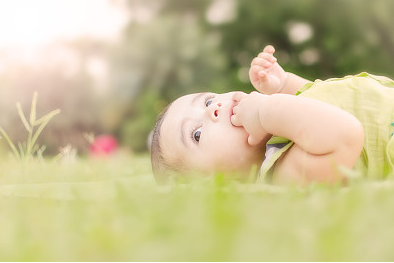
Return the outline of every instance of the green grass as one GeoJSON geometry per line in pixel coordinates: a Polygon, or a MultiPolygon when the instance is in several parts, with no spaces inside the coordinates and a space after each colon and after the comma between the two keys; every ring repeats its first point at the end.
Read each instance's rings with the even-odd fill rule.
{"type": "Polygon", "coordinates": [[[38,93],[36,91],[33,96],[32,101],[30,112],[30,117],[28,121],[20,103],[16,103],[16,107],[20,118],[27,132],[27,140],[24,142],[20,142],[16,144],[10,139],[6,131],[0,126],[0,135],[2,135],[8,144],[15,158],[21,161],[27,161],[33,158],[37,157],[43,159],[43,153],[45,150],[45,145],[41,146],[37,144],[37,140],[43,130],[47,125],[53,117],[60,113],[59,109],[52,111],[41,118],[37,119],[36,113],[36,109],[38,93]]]}
{"type": "Polygon", "coordinates": [[[359,181],[346,188],[313,186],[302,189],[295,187],[275,187],[258,184],[241,184],[224,182],[219,179],[195,181],[188,185],[175,185],[167,187],[159,187],[154,183],[148,156],[133,156],[102,160],[79,159],[67,162],[48,163],[37,160],[22,163],[2,158],[0,165],[0,261],[278,261],[394,261],[394,181],[379,182],[359,181]]]}

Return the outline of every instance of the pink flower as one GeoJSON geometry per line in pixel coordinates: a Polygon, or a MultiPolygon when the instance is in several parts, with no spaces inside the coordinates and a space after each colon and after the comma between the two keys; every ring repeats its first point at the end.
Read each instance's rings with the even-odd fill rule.
{"type": "Polygon", "coordinates": [[[96,137],[90,147],[90,154],[94,156],[108,156],[114,154],[118,147],[118,143],[115,137],[111,135],[101,135],[97,137],[96,137]]]}

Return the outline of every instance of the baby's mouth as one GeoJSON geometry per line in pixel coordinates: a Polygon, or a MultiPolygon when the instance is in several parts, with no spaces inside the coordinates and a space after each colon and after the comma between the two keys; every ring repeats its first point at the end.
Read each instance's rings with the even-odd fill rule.
{"type": "Polygon", "coordinates": [[[235,103],[233,103],[230,107],[229,114],[230,112],[230,119],[231,117],[232,116],[234,115],[234,111],[233,110],[235,106],[235,103]]]}
{"type": "Polygon", "coordinates": [[[234,107],[237,106],[238,103],[235,101],[233,101],[231,106],[230,107],[229,112],[229,116],[231,125],[232,125],[234,126],[231,120],[231,118],[234,114],[235,116],[234,111],[234,107]]]}
{"type": "Polygon", "coordinates": [[[238,105],[238,102],[234,101],[233,102],[230,108],[230,117],[234,115],[234,110],[233,112],[234,107],[238,105]]]}

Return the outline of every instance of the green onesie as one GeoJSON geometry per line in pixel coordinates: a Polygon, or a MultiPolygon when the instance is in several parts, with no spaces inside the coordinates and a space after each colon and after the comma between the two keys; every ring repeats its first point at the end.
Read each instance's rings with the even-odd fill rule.
{"type": "MultiPolygon", "coordinates": [[[[361,73],[357,75],[331,79],[325,81],[317,80],[315,82],[306,84],[298,91],[296,95],[317,99],[336,106],[356,116],[363,126],[365,135],[363,151],[358,160],[355,169],[364,173],[368,178],[379,179],[385,178],[394,172],[394,81],[388,78],[365,73],[361,73]]],[[[272,169],[279,157],[291,147],[293,142],[285,138],[274,136],[267,142],[266,152],[266,156],[260,170],[260,179],[268,179],[272,173],[272,169]]]]}

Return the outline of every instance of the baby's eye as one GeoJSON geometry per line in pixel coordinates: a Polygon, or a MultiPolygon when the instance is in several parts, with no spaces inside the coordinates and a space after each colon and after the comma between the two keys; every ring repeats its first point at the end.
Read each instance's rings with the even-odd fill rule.
{"type": "Polygon", "coordinates": [[[196,142],[199,142],[201,134],[201,127],[199,128],[194,131],[193,131],[192,135],[192,139],[196,142]]]}
{"type": "Polygon", "coordinates": [[[205,104],[207,108],[213,101],[212,97],[211,99],[206,100],[205,104]]]}

